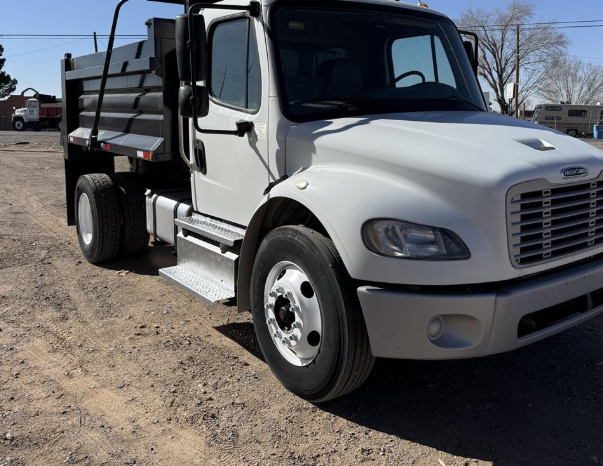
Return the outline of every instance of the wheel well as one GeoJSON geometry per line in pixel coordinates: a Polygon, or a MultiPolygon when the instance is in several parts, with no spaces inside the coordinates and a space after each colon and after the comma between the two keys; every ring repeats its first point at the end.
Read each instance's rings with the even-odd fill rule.
{"type": "Polygon", "coordinates": [[[290,225],[305,226],[319,232],[328,238],[329,236],[325,228],[318,218],[303,204],[288,198],[273,198],[266,203],[254,216],[248,227],[241,252],[239,263],[237,299],[239,313],[251,310],[250,295],[250,283],[256,254],[263,239],[273,230],[280,227],[290,225]]]}

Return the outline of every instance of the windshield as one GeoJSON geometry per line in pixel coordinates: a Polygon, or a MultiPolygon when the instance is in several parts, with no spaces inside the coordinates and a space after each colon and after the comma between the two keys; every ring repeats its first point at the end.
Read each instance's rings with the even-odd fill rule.
{"type": "Polygon", "coordinates": [[[362,4],[335,5],[326,1],[319,6],[302,2],[289,3],[277,10],[274,18],[280,73],[282,104],[286,116],[295,121],[303,121],[370,114],[421,111],[462,110],[486,111],[484,101],[459,34],[453,23],[434,14],[407,9],[375,6],[368,9],[362,4]]]}

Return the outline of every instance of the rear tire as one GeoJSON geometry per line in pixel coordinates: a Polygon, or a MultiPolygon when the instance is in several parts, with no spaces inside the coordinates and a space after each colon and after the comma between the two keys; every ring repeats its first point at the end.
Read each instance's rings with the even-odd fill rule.
{"type": "Polygon", "coordinates": [[[96,264],[108,261],[116,257],[120,249],[122,226],[118,193],[110,177],[105,174],[91,174],[79,177],[76,189],[75,204],[76,224],[80,246],[83,254],[89,263],[96,264]]]}
{"type": "Polygon", "coordinates": [[[579,136],[579,132],[578,131],[574,129],[571,129],[567,131],[567,134],[571,137],[577,138],[579,136]]]}
{"type": "Polygon", "coordinates": [[[271,370],[286,388],[302,398],[315,403],[323,402],[345,395],[362,385],[372,370],[374,363],[366,328],[354,286],[332,241],[315,231],[305,227],[281,227],[268,234],[259,248],[252,276],[251,292],[253,321],[260,348],[271,370]]]}
{"type": "Polygon", "coordinates": [[[121,205],[123,224],[123,235],[120,256],[124,258],[133,257],[145,253],[148,247],[150,236],[146,227],[146,213],[145,188],[141,180],[141,176],[135,173],[125,172],[111,174],[111,179],[116,187],[121,205]]]}

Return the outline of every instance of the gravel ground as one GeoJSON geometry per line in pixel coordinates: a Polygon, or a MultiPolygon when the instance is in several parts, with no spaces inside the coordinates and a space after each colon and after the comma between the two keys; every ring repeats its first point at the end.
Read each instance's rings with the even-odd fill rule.
{"type": "Polygon", "coordinates": [[[596,319],[563,334],[512,353],[477,360],[442,362],[379,361],[366,386],[344,398],[317,407],[288,394],[272,376],[259,354],[249,317],[221,304],[210,309],[158,277],[157,268],[176,262],[169,248],[154,248],[144,258],[97,267],[82,261],[74,229],[66,226],[61,155],[57,133],[0,133],[0,466],[107,465],[285,465],[548,466],[603,465],[603,318],[596,319]]]}

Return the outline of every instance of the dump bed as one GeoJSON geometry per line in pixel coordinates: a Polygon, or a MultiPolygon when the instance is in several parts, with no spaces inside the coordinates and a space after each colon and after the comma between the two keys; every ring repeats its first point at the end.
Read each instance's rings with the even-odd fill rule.
{"type": "MultiPolygon", "coordinates": [[[[148,21],[148,39],[113,49],[99,127],[98,141],[102,150],[116,154],[158,162],[164,162],[179,159],[178,120],[177,96],[179,85],[177,70],[175,46],[175,21],[156,18],[148,21]]],[[[63,62],[63,142],[66,160],[81,157],[81,148],[87,146],[94,123],[106,52],[73,58],[68,55],[63,62]]]]}

